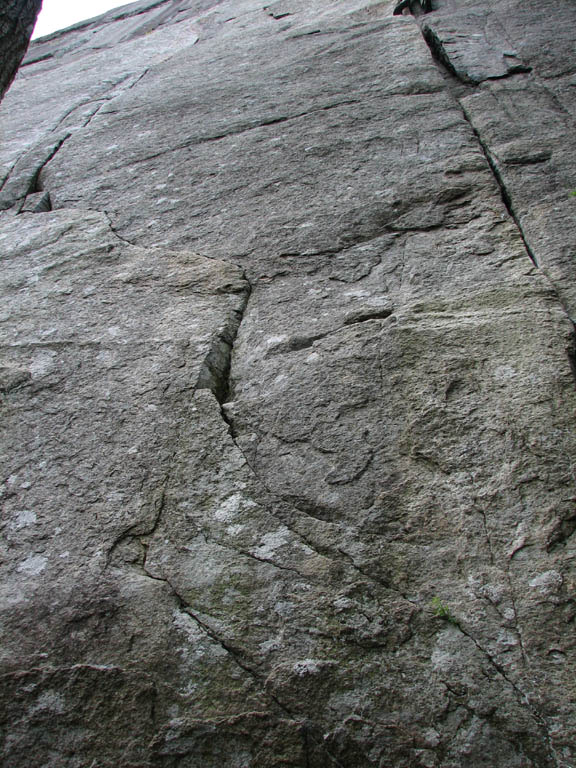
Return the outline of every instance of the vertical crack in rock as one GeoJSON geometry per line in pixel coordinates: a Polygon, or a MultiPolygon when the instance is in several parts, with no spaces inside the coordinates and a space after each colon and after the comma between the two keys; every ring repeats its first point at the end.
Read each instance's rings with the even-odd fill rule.
{"type": "Polygon", "coordinates": [[[478,144],[489,166],[500,192],[503,203],[510,217],[513,221],[518,231],[524,245],[525,249],[533,264],[540,269],[537,259],[524,231],[518,215],[514,207],[512,199],[500,172],[487,145],[473,124],[471,119],[465,108],[460,101],[458,101],[465,119],[476,137],[478,144]]]}
{"type": "MultiPolygon", "coordinates": [[[[524,645],[522,631],[519,623],[516,602],[516,596],[510,572],[510,559],[508,558],[505,562],[504,572],[514,615],[514,624],[513,628],[518,639],[522,659],[525,667],[528,668],[528,661],[524,645]]],[[[488,517],[485,509],[482,508],[476,500],[473,503],[473,509],[481,516],[485,536],[487,543],[490,556],[490,561],[493,566],[499,567],[499,566],[488,524],[488,517]]],[[[496,604],[489,600],[490,604],[494,607],[500,616],[503,617],[496,604]]]]}
{"type": "MultiPolygon", "coordinates": [[[[88,100],[89,90],[81,92],[85,101],[67,112],[53,131],[44,134],[43,154],[34,157],[25,152],[26,167],[22,163],[15,171],[26,171],[26,200],[21,210],[41,210],[41,206],[51,206],[48,191],[42,185],[53,186],[53,199],[80,200],[111,211],[112,216],[105,213],[116,241],[106,233],[107,242],[142,262],[144,268],[135,277],[124,274],[111,257],[89,285],[83,274],[78,275],[79,291],[86,291],[82,304],[92,313],[92,302],[99,301],[100,277],[111,263],[114,269],[114,293],[107,297],[103,312],[103,327],[95,330],[115,350],[119,343],[129,347],[132,337],[110,325],[120,320],[132,295],[123,291],[127,284],[134,292],[150,294],[142,306],[146,308],[134,318],[130,316],[145,346],[152,339],[169,349],[167,358],[163,352],[149,364],[137,349],[132,357],[138,362],[131,368],[132,358],[122,369],[112,357],[103,359],[99,371],[109,364],[110,381],[126,381],[130,387],[125,401],[133,412],[146,413],[146,430],[139,430],[141,441],[125,440],[145,478],[137,492],[130,494],[130,505],[119,499],[122,514],[116,514],[116,508],[104,498],[102,503],[110,519],[105,521],[106,542],[111,542],[105,567],[113,566],[103,579],[103,588],[120,583],[128,596],[128,611],[131,612],[143,594],[147,612],[141,626],[151,635],[147,621],[155,609],[169,620],[154,625],[152,616],[149,626],[161,636],[163,647],[179,650],[182,636],[170,625],[186,619],[186,629],[191,633],[184,641],[187,651],[197,642],[203,654],[205,646],[214,656],[216,710],[223,704],[226,712],[241,718],[246,704],[243,691],[256,694],[257,708],[279,722],[289,723],[293,738],[298,728],[298,753],[288,754],[292,742],[278,740],[274,759],[312,768],[318,765],[441,765],[469,760],[471,766],[487,762],[498,764],[564,765],[553,748],[562,741],[554,732],[553,698],[559,691],[549,667],[539,666],[538,648],[533,647],[523,597],[520,559],[511,565],[512,555],[504,553],[505,525],[528,517],[528,512],[511,504],[503,493],[492,507],[492,490],[499,493],[502,485],[513,484],[523,467],[484,474],[484,467],[492,468],[489,454],[494,446],[495,462],[500,461],[500,446],[507,446],[499,431],[516,406],[508,407],[510,400],[523,397],[528,373],[523,368],[516,379],[508,379],[500,371],[501,358],[506,358],[508,346],[486,356],[469,339],[477,335],[486,346],[494,340],[496,345],[511,328],[503,318],[508,309],[518,320],[519,334],[522,334],[526,316],[523,312],[536,313],[541,304],[530,304],[530,289],[526,291],[526,305],[522,305],[525,296],[500,292],[498,267],[490,274],[491,264],[505,251],[505,260],[518,258],[518,264],[513,264],[509,276],[522,274],[521,290],[528,282],[523,276],[527,273],[539,285],[535,270],[524,257],[516,230],[521,234],[526,253],[537,266],[529,239],[522,229],[520,218],[531,232],[523,209],[505,186],[510,183],[498,154],[480,126],[479,134],[465,111],[464,89],[471,89],[477,81],[462,78],[457,61],[444,90],[423,43],[412,24],[409,41],[403,39],[398,25],[399,41],[389,40],[392,53],[384,49],[384,59],[377,59],[378,69],[370,68],[373,60],[341,34],[340,27],[350,26],[345,20],[335,29],[323,29],[322,34],[339,35],[330,52],[323,83],[318,76],[319,68],[314,42],[304,39],[294,44],[302,47],[293,55],[300,69],[295,81],[302,93],[290,93],[286,108],[282,104],[276,105],[285,94],[295,73],[290,68],[292,60],[286,63],[279,57],[274,68],[282,71],[282,81],[273,80],[254,97],[252,83],[245,79],[256,46],[250,48],[250,57],[235,43],[250,40],[250,31],[243,28],[237,39],[231,36],[225,43],[233,66],[250,59],[248,68],[227,81],[217,69],[216,90],[218,96],[231,96],[231,106],[244,116],[240,130],[225,131],[219,102],[218,121],[211,127],[200,103],[204,93],[196,94],[195,68],[199,62],[187,52],[174,62],[173,72],[163,64],[139,92],[136,105],[132,99],[120,100],[108,115],[106,104],[127,89],[136,87],[148,70],[132,81],[132,75],[118,83],[110,97],[88,100]],[[406,209],[414,203],[414,225],[411,210],[399,210],[398,216],[389,221],[388,204],[378,207],[375,223],[366,228],[379,232],[357,243],[381,236],[385,229],[397,234],[398,266],[395,252],[388,242],[375,245],[383,270],[371,282],[361,285],[348,304],[342,298],[347,287],[334,289],[325,300],[315,299],[307,306],[303,299],[306,290],[315,295],[325,288],[325,274],[318,266],[309,284],[290,273],[292,261],[285,262],[287,272],[295,283],[271,298],[268,313],[261,311],[259,283],[254,291],[247,278],[238,280],[241,269],[233,270],[236,278],[229,281],[224,262],[207,269],[211,279],[198,291],[201,316],[189,313],[188,286],[196,284],[169,263],[171,279],[165,287],[162,268],[155,270],[164,255],[161,247],[146,249],[150,231],[163,243],[191,242],[217,254],[243,251],[242,264],[261,255],[263,261],[281,249],[294,258],[315,256],[300,245],[300,241],[291,243],[290,228],[299,225],[300,207],[308,204],[301,186],[303,182],[312,184],[310,201],[313,195],[326,196],[327,203],[335,207],[304,212],[320,233],[320,214],[326,217],[329,245],[339,232],[331,223],[342,212],[354,208],[354,219],[336,219],[338,227],[362,230],[376,183],[386,196],[397,178],[406,184],[413,184],[411,163],[426,157],[420,170],[427,180],[432,169],[430,186],[434,190],[434,173],[470,173],[475,191],[465,202],[461,218],[455,213],[453,219],[421,216],[418,208],[430,199],[426,181],[420,196],[407,196],[406,209]],[[374,505],[374,525],[371,520],[356,521],[372,508],[354,487],[350,498],[338,494],[348,481],[358,479],[369,465],[356,463],[346,475],[335,471],[329,482],[335,488],[333,507],[327,504],[323,510],[323,485],[316,494],[314,472],[322,484],[325,467],[345,443],[348,451],[342,460],[343,464],[353,455],[368,456],[368,462],[384,443],[391,460],[383,469],[378,454],[371,467],[377,489],[387,491],[374,505]],[[117,178],[104,161],[112,152],[109,146],[119,135],[123,138],[114,146],[126,152],[124,138],[130,136],[130,146],[164,148],[186,139],[185,147],[192,147],[195,133],[206,131],[210,136],[200,138],[199,149],[185,153],[181,162],[176,155],[135,168],[141,160],[127,161],[127,166],[117,178]],[[364,309],[363,295],[388,291],[402,291],[400,311],[411,306],[411,302],[422,299],[419,309],[395,332],[380,341],[380,354],[373,364],[376,331],[361,323],[382,323],[392,312],[390,308],[364,309]],[[437,623],[428,621],[422,599],[437,577],[445,583],[454,576],[456,598],[466,605],[462,612],[463,626],[451,618],[446,632],[436,632],[437,623]],[[377,80],[382,61],[399,65],[385,75],[404,79],[401,88],[392,83],[394,123],[390,131],[378,122],[387,109],[380,110],[379,102],[373,111],[365,102],[371,98],[383,99],[377,80]],[[491,290],[496,285],[497,310],[492,312],[493,304],[476,304],[476,295],[461,302],[460,290],[466,294],[468,282],[462,288],[461,277],[468,281],[471,274],[453,274],[467,271],[470,251],[478,268],[478,285],[484,290],[483,279],[491,290]],[[478,357],[487,372],[470,371],[471,385],[450,391],[451,410],[438,407],[447,371],[470,368],[470,357],[476,367],[478,357]],[[318,357],[322,365],[308,378],[296,375],[301,373],[303,358],[310,353],[281,358],[282,353],[297,353],[351,325],[341,340],[328,338],[318,357]],[[446,262],[456,280],[445,287],[447,296],[452,299],[451,291],[458,294],[459,305],[429,301],[439,285],[434,274],[436,256],[446,262]],[[320,109],[357,104],[359,108],[332,112],[330,126],[318,119],[318,109],[304,109],[324,97],[320,90],[333,85],[338,103],[320,109]],[[389,186],[387,177],[382,176],[382,164],[418,133],[415,154],[409,154],[389,186]],[[292,313],[282,317],[281,327],[293,335],[268,350],[263,342],[267,319],[279,315],[289,306],[292,313]],[[269,529],[276,540],[280,524],[293,533],[294,552],[280,548],[268,550],[259,545],[269,529]],[[244,214],[240,206],[246,204],[250,209],[245,216],[258,216],[258,226],[269,240],[252,242],[237,223],[244,214]],[[187,204],[182,214],[182,233],[178,230],[180,212],[170,214],[172,202],[160,208],[153,207],[151,215],[145,195],[150,191],[150,205],[156,206],[159,196],[152,191],[170,187],[175,205],[187,204]],[[268,447],[262,437],[268,433],[276,439],[265,421],[273,416],[278,424],[287,410],[301,431],[292,429],[290,422],[278,437],[278,443],[270,440],[268,447]],[[43,172],[71,134],[63,135],[64,130],[81,131],[104,109],[101,118],[77,143],[73,140],[47,173],[43,172]],[[406,75],[404,57],[418,49],[424,73],[421,87],[411,71],[406,75]],[[479,574],[487,579],[485,600],[494,606],[494,612],[476,594],[475,581],[467,588],[465,577],[479,574]],[[281,115],[263,120],[251,120],[252,98],[258,110],[264,110],[261,96],[281,115]],[[283,458],[296,444],[294,464],[280,465],[265,462],[278,445],[283,458]],[[455,447],[451,443],[451,418],[466,431],[466,441],[476,442],[476,435],[483,435],[474,446],[459,439],[455,447]],[[458,252],[458,260],[447,249],[434,252],[437,235],[422,235],[438,228],[441,241],[447,231],[451,248],[458,252]],[[460,223],[477,213],[476,202],[481,215],[488,209],[488,224],[494,226],[488,233],[483,221],[473,219],[474,227],[460,229],[460,223]],[[358,58],[364,98],[346,101],[339,97],[356,93],[355,67],[358,58]],[[448,559],[465,537],[470,536],[470,552],[464,547],[463,560],[453,564],[448,559]],[[439,678],[445,672],[451,678],[444,684],[449,691],[454,684],[454,706],[451,712],[439,678]],[[309,134],[291,121],[294,117],[315,114],[309,134]],[[456,171],[456,163],[445,159],[454,148],[461,149],[467,163],[456,171]],[[446,141],[429,118],[428,108],[438,107],[442,125],[437,128],[447,131],[446,141]],[[453,93],[473,134],[444,95],[434,95],[446,91],[453,93]],[[412,378],[404,378],[404,371],[421,360],[430,367],[420,376],[416,369],[412,378]],[[406,459],[395,431],[399,422],[399,432],[409,423],[406,459]],[[534,654],[532,668],[527,663],[518,618],[522,619],[528,650],[534,654]],[[469,466],[475,466],[476,455],[483,464],[474,489],[475,476],[465,477],[469,466]],[[320,305],[323,319],[316,327],[305,313],[320,305]],[[141,320],[145,312],[161,320],[148,332],[141,320]],[[229,204],[221,205],[222,195],[232,188],[242,190],[229,204]],[[274,136],[272,129],[250,134],[251,127],[284,124],[274,136]],[[333,379],[344,392],[340,411],[340,388],[323,389],[324,378],[333,379]],[[316,440],[322,441],[323,463],[314,466],[316,440]],[[102,160],[90,155],[94,139],[101,143],[102,160]],[[467,679],[478,684],[478,694],[471,687],[465,693],[457,693],[467,679]],[[457,472],[447,464],[446,455],[458,452],[457,472]],[[429,357],[421,354],[420,344],[438,344],[429,357]],[[362,140],[369,146],[366,156],[356,151],[354,142],[362,140]],[[286,386],[274,390],[275,377],[291,378],[286,386]],[[94,182],[99,193],[74,194],[94,182]],[[148,473],[148,460],[140,446],[151,446],[150,466],[154,469],[148,473]],[[408,464],[412,459],[431,470],[432,481],[417,465],[408,464]],[[325,679],[312,670],[317,662],[322,675],[323,663],[329,671],[325,679]],[[476,322],[486,322],[486,336],[476,332],[476,322]],[[299,494],[298,482],[311,488],[310,494],[299,494]],[[496,183],[513,226],[497,198],[496,183]],[[159,131],[138,131],[157,121],[159,131]],[[394,392],[380,410],[372,406],[394,392]],[[353,335],[362,346],[360,353],[349,341],[353,335]],[[276,481],[285,472],[293,486],[276,481]],[[295,178],[283,173],[293,161],[295,178]],[[79,162],[80,146],[91,162],[79,162]],[[353,164],[354,175],[348,174],[347,151],[353,164]],[[330,320],[333,294],[337,321],[330,320]],[[241,80],[241,103],[233,101],[241,80]],[[388,735],[387,729],[401,729],[400,737],[388,735]],[[401,233],[421,233],[407,242],[401,233]],[[283,200],[283,191],[290,189],[295,197],[283,200]],[[474,510],[478,516],[469,525],[467,515],[474,510]],[[325,411],[321,396],[337,414],[325,411]],[[411,728],[388,722],[396,717],[411,728]],[[406,113],[396,91],[401,90],[402,102],[409,102],[406,113]],[[420,452],[423,439],[435,438],[420,452]],[[254,172],[254,191],[246,184],[254,172]],[[360,432],[365,420],[373,431],[360,432]],[[253,426],[254,443],[250,442],[251,434],[243,428],[253,426]],[[192,111],[198,123],[186,124],[192,111]],[[445,366],[442,358],[449,346],[449,360],[445,366]],[[228,688],[231,677],[235,686],[239,679],[242,687],[228,688]],[[495,708],[484,705],[483,689],[487,687],[486,701],[495,708]],[[348,305],[361,308],[345,315],[348,305]],[[474,509],[467,508],[471,489],[474,509]],[[302,154],[303,139],[311,153],[302,154]],[[221,690],[218,664],[223,663],[221,690]],[[518,640],[527,671],[521,665],[518,640]],[[280,244],[286,223],[287,241],[280,244]],[[350,517],[339,516],[340,510],[350,511],[350,517]],[[218,206],[217,215],[223,218],[213,223],[212,219],[218,206]],[[388,274],[401,269],[388,283],[388,274]],[[157,101],[147,100],[147,95],[156,94],[157,101]],[[538,684],[551,682],[549,691],[538,684]],[[179,123],[172,133],[170,120],[179,123]],[[141,114],[142,103],[146,103],[147,114],[141,114]],[[172,180],[182,170],[183,179],[172,180]],[[413,245],[415,257],[407,258],[413,245]],[[396,63],[397,41],[401,50],[396,63]],[[230,401],[237,397],[236,411],[230,401]],[[129,192],[130,179],[137,180],[129,192]],[[120,203],[117,200],[118,190],[123,193],[120,203]],[[458,335],[448,335],[455,326],[458,335]],[[270,211],[279,215],[266,219],[270,211]],[[187,537],[195,543],[187,548],[187,537]],[[86,180],[92,171],[97,178],[86,180]],[[480,156],[479,144],[488,166],[480,156]],[[378,375],[383,386],[378,392],[378,375]],[[495,240],[498,249],[489,250],[495,240]],[[428,324],[433,313],[435,325],[428,324]],[[497,314],[498,329],[492,321],[497,314]],[[302,95],[302,104],[293,104],[302,95]],[[266,170],[266,179],[257,175],[266,170]],[[363,391],[367,380],[371,389],[363,391]],[[472,594],[471,605],[464,602],[472,594]],[[514,625],[519,638],[513,638],[514,625]],[[205,147],[206,142],[221,142],[205,147]],[[223,192],[218,185],[223,177],[223,192]],[[390,273],[387,258],[393,263],[390,273]],[[445,493],[448,503],[442,508],[445,493]],[[217,88],[224,83],[221,95],[217,88]],[[191,204],[184,196],[190,193],[191,204]],[[213,163],[213,174],[207,162],[213,163]],[[478,248],[473,240],[478,235],[478,248]],[[505,740],[504,751],[498,752],[505,740]]],[[[181,681],[187,698],[161,701],[153,717],[155,734],[168,732],[169,719],[191,717],[192,712],[200,712],[200,721],[212,714],[212,702],[206,703],[197,695],[194,676],[200,674],[205,660],[199,664],[191,651],[175,672],[174,692],[181,681]],[[179,711],[176,701],[185,701],[179,711]]],[[[235,742],[229,743],[224,729],[216,734],[215,744],[224,745],[221,756],[215,752],[205,760],[207,765],[265,761],[260,753],[245,755],[235,742]]],[[[145,660],[134,643],[134,635],[129,640],[129,663],[148,665],[159,684],[164,684],[162,660],[153,654],[145,660]]],[[[434,40],[426,40],[439,66],[450,68],[451,44],[440,28],[434,40]]],[[[122,440],[116,440],[116,411],[111,416],[112,425],[100,443],[107,450],[108,433],[119,447],[119,475],[130,468],[122,440]]],[[[70,293],[66,263],[56,276],[60,280],[49,300],[63,303],[70,293]]],[[[86,653],[117,653],[113,645],[107,645],[106,627],[96,626],[94,645],[86,653]]],[[[159,759],[163,765],[205,759],[204,754],[192,754],[188,743],[181,748],[190,750],[184,757],[168,750],[159,759]]],[[[30,522],[32,512],[16,510],[15,532],[21,538],[35,531],[30,522]]],[[[93,403],[87,405],[86,429],[90,454],[94,453],[93,403]]],[[[310,246],[329,263],[333,254],[340,253],[336,244],[330,250],[320,250],[325,244],[321,238],[316,245],[312,236],[310,246]]],[[[432,205],[442,207],[453,202],[456,209],[462,201],[458,190],[448,198],[443,193],[432,205]]],[[[241,734],[251,750],[258,741],[249,724],[241,734]]],[[[501,461],[511,458],[523,464],[516,443],[501,461]]],[[[41,222],[23,216],[15,221],[23,229],[41,222]]],[[[537,595],[530,607],[543,612],[549,607],[537,595]]],[[[341,261],[347,263],[341,273],[358,275],[346,254],[341,261]]],[[[139,765],[148,758],[133,757],[126,751],[119,757],[139,765]]],[[[40,385],[46,367],[45,357],[37,356],[40,385]]],[[[536,494],[528,500],[543,507],[550,497],[536,494]]],[[[100,759],[96,750],[87,753],[85,764],[94,764],[100,759]]],[[[544,433],[564,421],[542,420],[544,433]]],[[[569,358],[576,377],[576,337],[569,358]]],[[[79,469],[92,484],[94,473],[89,466],[79,469]]],[[[24,286],[21,295],[34,295],[32,282],[24,286]]],[[[303,227],[297,236],[307,243],[309,231],[303,227]]],[[[111,398],[95,404],[108,412],[111,398]]],[[[528,382],[534,392],[540,381],[537,375],[528,382]]],[[[86,260],[92,265],[92,242],[88,246],[86,260]]],[[[563,714],[563,696],[558,696],[557,711],[563,714]]],[[[221,66],[211,51],[210,67],[221,66]]],[[[546,562],[543,557],[535,558],[534,569],[546,562]]],[[[556,619],[562,605],[549,608],[556,619]]],[[[195,50],[202,64],[206,51],[195,50]]],[[[72,388],[75,380],[67,379],[62,385],[72,388]]],[[[18,173],[5,183],[7,192],[18,173]]],[[[277,17],[294,14],[279,9],[277,17]]],[[[40,391],[50,401],[53,391],[40,391]]],[[[533,456],[526,456],[526,464],[537,461],[533,456]]],[[[532,348],[520,346],[519,356],[532,348]]],[[[542,331],[545,342],[553,335],[542,331]]],[[[564,403],[554,404],[559,414],[564,403]]],[[[189,33],[185,23],[178,31],[189,33]]],[[[66,243],[57,243],[63,254],[66,243]]],[[[390,24],[380,30],[385,36],[390,24]]],[[[66,563],[57,563],[63,573],[66,563]]],[[[141,70],[142,60],[132,71],[141,70]]],[[[523,401],[518,408],[531,407],[523,401]]],[[[115,476],[109,486],[116,488],[115,476]]],[[[27,568],[36,568],[36,559],[27,568]]],[[[30,710],[37,719],[39,710],[30,710]]],[[[50,604],[39,591],[43,603],[50,604]]],[[[488,31],[484,38],[491,45],[488,31]]],[[[535,370],[542,358],[534,361],[535,370]]],[[[34,428],[36,413],[31,414],[34,428]]],[[[200,71],[200,81],[207,72],[200,71]]],[[[49,402],[55,412],[54,399],[49,402]]],[[[113,713],[119,720],[124,715],[113,713]]],[[[566,528],[566,536],[574,529],[566,528]]],[[[212,687],[212,678],[205,684],[212,687]]]]}
{"type": "MultiPolygon", "coordinates": [[[[517,212],[510,192],[487,143],[475,126],[463,103],[455,87],[448,84],[448,89],[459,106],[464,119],[469,126],[485,159],[500,193],[504,205],[520,236],[526,253],[533,264],[545,278],[573,328],[572,342],[568,352],[568,359],[574,379],[576,380],[576,325],[553,283],[539,263],[517,212]]],[[[539,711],[526,693],[507,675],[505,670],[477,640],[457,622],[458,628],[467,636],[486,657],[501,676],[513,689],[520,703],[527,707],[542,731],[550,760],[559,768],[565,765],[554,747],[551,731],[545,716],[539,711]]],[[[420,23],[420,30],[434,60],[441,69],[446,71],[451,79],[473,91],[477,89],[480,83],[458,71],[453,64],[445,50],[440,39],[429,25],[420,23]]],[[[513,608],[515,628],[519,641],[521,654],[526,666],[528,661],[523,642],[510,570],[510,564],[508,560],[505,572],[513,608]]],[[[530,67],[519,65],[500,77],[486,77],[487,81],[533,71],[530,67]]],[[[489,544],[491,560],[495,562],[485,511],[479,510],[483,517],[485,533],[489,544]]]]}
{"type": "Polygon", "coordinates": [[[462,74],[458,72],[452,63],[450,58],[446,52],[441,41],[433,28],[426,24],[422,24],[420,27],[422,35],[428,46],[434,60],[450,73],[456,80],[462,84],[470,86],[475,82],[462,74]]]}
{"type": "Polygon", "coordinates": [[[24,154],[15,164],[0,188],[0,210],[6,210],[24,200],[27,195],[44,191],[41,186],[40,176],[44,168],[56,155],[71,135],[69,131],[50,141],[45,141],[24,154]]]}
{"type": "Polygon", "coordinates": [[[25,197],[27,195],[44,191],[41,182],[41,174],[45,167],[49,164],[72,134],[68,131],[64,136],[60,138],[52,148],[48,154],[37,167],[30,180],[29,186],[25,193],[25,197]]]}
{"type": "MultiPolygon", "coordinates": [[[[452,92],[453,97],[458,105],[465,120],[470,127],[485,158],[497,185],[504,205],[510,217],[516,226],[525,248],[526,252],[535,266],[541,269],[515,208],[510,193],[487,144],[477,129],[457,93],[452,92]]],[[[453,78],[459,83],[468,86],[472,92],[480,85],[478,81],[463,78],[461,74],[457,72],[436,33],[428,25],[421,25],[421,30],[423,37],[429,48],[435,62],[453,78]]],[[[530,72],[531,68],[517,68],[510,72],[506,76],[530,72]]],[[[488,80],[496,78],[485,78],[488,80]]]]}
{"type": "Polygon", "coordinates": [[[474,125],[470,116],[461,101],[457,99],[465,119],[469,125],[485,157],[500,192],[503,203],[519,234],[527,254],[534,265],[545,278],[571,325],[571,341],[567,351],[567,357],[574,381],[576,384],[576,321],[571,315],[567,307],[553,281],[539,263],[516,210],[510,193],[488,146],[474,125]]]}
{"type": "Polygon", "coordinates": [[[228,399],[231,389],[230,375],[234,345],[247,308],[252,289],[245,273],[241,274],[246,283],[247,288],[243,294],[242,304],[240,308],[231,312],[224,325],[214,336],[211,341],[209,350],[203,362],[196,387],[198,390],[207,389],[211,391],[220,405],[220,411],[223,419],[230,426],[222,406],[228,399]]]}
{"type": "MultiPolygon", "coordinates": [[[[519,215],[515,208],[513,200],[500,171],[487,143],[475,126],[459,95],[453,91],[453,97],[459,106],[463,116],[470,127],[485,158],[500,192],[503,203],[520,236],[527,254],[534,265],[546,279],[549,284],[572,327],[570,347],[566,351],[573,378],[576,384],[576,320],[572,316],[553,281],[539,263],[534,250],[524,229],[519,215]]],[[[456,69],[444,48],[440,39],[431,26],[425,23],[419,23],[421,33],[431,53],[433,59],[442,70],[447,72],[449,77],[461,85],[467,86],[470,91],[476,91],[481,82],[468,77],[456,69]]],[[[508,69],[506,73],[497,77],[485,77],[488,81],[516,75],[530,73],[532,68],[519,64],[508,69]]]]}

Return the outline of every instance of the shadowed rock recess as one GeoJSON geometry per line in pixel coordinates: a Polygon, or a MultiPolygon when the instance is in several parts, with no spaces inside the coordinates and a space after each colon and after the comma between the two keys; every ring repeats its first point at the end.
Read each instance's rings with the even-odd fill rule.
{"type": "Polygon", "coordinates": [[[576,536],[574,326],[576,315],[576,4],[570,0],[434,0],[431,12],[394,15],[395,0],[143,0],[35,42],[1,108],[0,172],[2,511],[0,603],[0,762],[8,768],[570,768],[576,767],[575,571],[576,536]]]}

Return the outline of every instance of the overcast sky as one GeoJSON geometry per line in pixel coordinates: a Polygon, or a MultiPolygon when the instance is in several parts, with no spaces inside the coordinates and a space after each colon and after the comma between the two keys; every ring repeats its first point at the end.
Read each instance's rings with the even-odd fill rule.
{"type": "Polygon", "coordinates": [[[112,0],[43,0],[43,5],[34,31],[33,38],[39,37],[69,26],[79,21],[96,16],[112,8],[127,4],[130,0],[119,1],[112,0]]]}

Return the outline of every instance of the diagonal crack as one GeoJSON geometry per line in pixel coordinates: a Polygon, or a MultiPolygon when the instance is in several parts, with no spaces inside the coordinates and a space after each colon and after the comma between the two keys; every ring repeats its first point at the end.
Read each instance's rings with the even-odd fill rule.
{"type": "MultiPolygon", "coordinates": [[[[196,614],[193,609],[179,593],[177,589],[168,578],[153,575],[146,568],[145,562],[142,568],[146,576],[152,580],[162,582],[168,586],[181,612],[189,616],[206,636],[226,652],[230,659],[246,674],[254,681],[261,692],[271,703],[272,707],[303,727],[306,727],[306,718],[302,718],[296,713],[277,696],[269,690],[265,678],[244,659],[240,650],[236,648],[227,640],[223,638],[209,625],[196,614]]],[[[327,748],[321,741],[320,738],[315,736],[311,729],[307,729],[307,733],[333,764],[339,768],[346,768],[327,748]]]]}
{"type": "Polygon", "coordinates": [[[131,160],[129,164],[133,165],[146,162],[176,151],[220,140],[256,129],[286,122],[340,107],[358,103],[358,99],[347,99],[301,112],[264,119],[250,121],[246,123],[242,123],[223,132],[211,135],[200,136],[194,139],[190,139],[168,148],[144,157],[131,160]]]}
{"type": "MultiPolygon", "coordinates": [[[[429,48],[433,58],[463,85],[472,86],[479,85],[480,81],[471,77],[464,71],[457,69],[445,48],[435,29],[429,23],[420,24],[421,33],[429,48]]],[[[506,79],[519,74],[523,74],[531,72],[532,68],[520,62],[518,62],[500,74],[487,75],[482,79],[489,81],[506,79]]]]}
{"type": "Polygon", "coordinates": [[[465,636],[470,639],[500,676],[514,692],[520,704],[528,709],[539,726],[544,736],[550,757],[558,768],[562,768],[562,764],[557,754],[552,742],[552,738],[549,727],[545,719],[532,703],[529,698],[514,681],[510,679],[505,670],[468,630],[467,631],[458,620],[452,622],[455,627],[465,636]]]}
{"type": "Polygon", "coordinates": [[[41,176],[43,171],[59,152],[67,141],[74,135],[75,130],[83,130],[94,120],[106,103],[112,101],[124,92],[136,86],[150,69],[146,68],[126,85],[126,81],[130,79],[130,75],[126,75],[112,84],[108,92],[98,98],[80,102],[67,111],[39,143],[24,152],[14,163],[7,174],[0,183],[0,210],[6,210],[33,193],[43,191],[41,176]],[[68,129],[60,129],[61,125],[76,111],[92,103],[97,105],[79,124],[68,129]]]}
{"type": "Polygon", "coordinates": [[[459,102],[462,112],[466,121],[470,126],[484,155],[499,189],[503,203],[510,217],[518,230],[526,251],[532,262],[536,267],[540,268],[534,252],[530,245],[518,215],[514,207],[512,199],[496,163],[486,143],[474,125],[471,117],[460,100],[459,102]]]}

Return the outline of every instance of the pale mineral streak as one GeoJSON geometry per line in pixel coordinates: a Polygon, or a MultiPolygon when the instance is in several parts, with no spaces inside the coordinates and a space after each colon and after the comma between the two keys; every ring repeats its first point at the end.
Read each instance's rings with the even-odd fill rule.
{"type": "Polygon", "coordinates": [[[0,763],[16,768],[576,768],[574,409],[576,181],[576,4],[546,0],[434,0],[430,13],[394,17],[395,0],[282,0],[264,5],[254,0],[143,0],[34,43],[0,111],[0,172],[2,511],[0,606],[0,763]]]}

